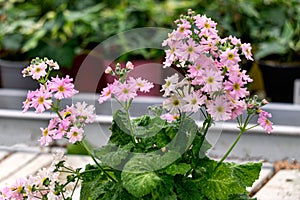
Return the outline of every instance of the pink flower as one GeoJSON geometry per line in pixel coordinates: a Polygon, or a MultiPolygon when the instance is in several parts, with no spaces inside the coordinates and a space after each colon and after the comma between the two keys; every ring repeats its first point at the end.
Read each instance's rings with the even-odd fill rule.
{"type": "Polygon", "coordinates": [[[193,39],[190,38],[180,46],[178,54],[180,55],[179,59],[182,60],[188,60],[192,62],[196,61],[199,56],[203,51],[202,47],[197,44],[193,39]]]}
{"type": "Polygon", "coordinates": [[[171,76],[172,77],[167,77],[167,79],[165,79],[165,84],[163,85],[161,90],[159,91],[164,91],[164,95],[163,95],[164,97],[169,96],[171,92],[173,92],[176,88],[176,84],[178,83],[179,79],[179,77],[177,73],[171,76]]]}
{"type": "Polygon", "coordinates": [[[108,86],[102,90],[101,95],[100,95],[98,100],[99,104],[101,104],[107,100],[111,98],[112,94],[113,91],[115,86],[112,84],[108,84],[108,86]]]}
{"type": "Polygon", "coordinates": [[[182,19],[180,22],[182,23],[177,24],[177,29],[175,35],[176,35],[175,37],[179,39],[182,39],[189,35],[193,34],[192,33],[190,29],[191,28],[191,24],[187,21],[182,19]]]}
{"type": "Polygon", "coordinates": [[[184,96],[183,99],[186,103],[187,104],[183,105],[182,110],[185,112],[195,112],[199,111],[200,106],[205,103],[206,99],[206,96],[201,95],[199,92],[192,92],[191,94],[187,95],[184,96]]]}
{"type": "Polygon", "coordinates": [[[161,115],[160,118],[165,120],[169,123],[173,123],[172,122],[177,120],[179,117],[179,115],[173,115],[169,113],[168,113],[161,115]]]}
{"type": "Polygon", "coordinates": [[[231,119],[231,114],[232,104],[227,100],[225,96],[218,96],[213,100],[211,100],[209,104],[207,106],[207,112],[211,115],[214,120],[219,121],[225,121],[231,119]]]}
{"type": "Polygon", "coordinates": [[[224,65],[230,68],[231,67],[235,65],[237,65],[240,60],[239,54],[237,53],[237,49],[233,49],[227,48],[225,52],[223,52],[220,56],[220,62],[224,65]]]}
{"type": "Polygon", "coordinates": [[[73,96],[75,94],[79,92],[74,89],[74,84],[71,83],[73,79],[71,77],[70,79],[68,75],[67,74],[66,78],[60,78],[57,76],[56,78],[52,78],[52,79],[49,83],[48,81],[48,86],[51,92],[56,92],[54,96],[55,98],[60,100],[64,98],[68,98],[73,96]]]}
{"type": "Polygon", "coordinates": [[[57,62],[52,60],[47,60],[46,63],[52,68],[56,70],[58,70],[60,68],[57,62]]]}
{"type": "Polygon", "coordinates": [[[22,178],[17,178],[19,179],[16,179],[14,183],[12,185],[10,189],[12,190],[12,194],[11,192],[12,196],[11,194],[12,199],[23,199],[23,194],[22,194],[26,181],[26,180],[22,178]]]}
{"type": "Polygon", "coordinates": [[[246,90],[248,89],[244,87],[244,83],[241,78],[242,77],[234,76],[229,76],[229,81],[225,81],[224,84],[224,89],[228,91],[229,91],[230,94],[236,99],[242,98],[248,95],[249,95],[249,91],[246,90]]]}
{"type": "Polygon", "coordinates": [[[252,51],[251,53],[252,49],[251,44],[247,43],[243,43],[241,46],[242,51],[246,58],[246,59],[254,61],[253,60],[252,55],[252,51]]]}
{"type": "Polygon", "coordinates": [[[150,82],[146,80],[140,78],[140,77],[136,79],[135,79],[132,77],[130,77],[128,81],[128,84],[135,85],[139,88],[137,89],[140,90],[142,92],[149,92],[151,88],[155,87],[154,86],[153,83],[150,82]]]}
{"type": "Polygon", "coordinates": [[[78,141],[81,141],[83,137],[83,132],[84,132],[82,128],[78,128],[77,126],[73,126],[67,134],[68,139],[69,137],[69,142],[72,143],[74,143],[78,141]]]}
{"type": "Polygon", "coordinates": [[[46,109],[50,109],[52,104],[52,98],[51,100],[52,94],[52,93],[42,85],[41,85],[39,90],[36,90],[33,98],[32,99],[32,107],[34,107],[35,108],[37,113],[41,113],[45,111],[46,109]]]}
{"type": "Polygon", "coordinates": [[[83,119],[79,121],[82,123],[92,123],[96,119],[95,108],[93,105],[89,105],[84,102],[77,102],[75,105],[74,109],[74,113],[78,118],[83,119]]]}
{"type": "Polygon", "coordinates": [[[106,69],[105,70],[106,75],[107,74],[111,74],[113,71],[111,67],[109,66],[108,65],[106,69]]]}
{"type": "Polygon", "coordinates": [[[129,100],[132,99],[137,96],[137,86],[132,84],[124,83],[120,83],[113,89],[115,90],[114,93],[115,96],[119,101],[124,102],[129,100]]]}
{"type": "Polygon", "coordinates": [[[171,95],[171,97],[166,99],[166,100],[163,101],[163,108],[169,111],[171,113],[169,114],[177,115],[181,110],[183,105],[181,97],[178,97],[180,96],[173,94],[175,95],[171,95]]]}
{"type": "Polygon", "coordinates": [[[40,128],[42,132],[42,136],[39,140],[39,141],[42,146],[46,146],[53,141],[52,137],[50,136],[48,128],[40,128]]]}
{"type": "Polygon", "coordinates": [[[273,130],[273,126],[272,128],[273,123],[267,118],[271,118],[272,116],[272,114],[262,110],[260,110],[258,121],[257,121],[260,126],[262,126],[267,133],[271,133],[273,130]]]}
{"type": "Polygon", "coordinates": [[[0,191],[1,192],[0,199],[0,200],[4,199],[2,200],[10,199],[12,196],[12,190],[8,187],[3,187],[0,191]]]}
{"type": "Polygon", "coordinates": [[[212,93],[210,92],[215,92],[221,89],[222,87],[223,75],[222,77],[221,71],[214,71],[210,69],[208,69],[204,71],[203,75],[203,79],[205,80],[203,88],[201,90],[205,92],[212,93]]]}
{"type": "Polygon", "coordinates": [[[126,64],[126,69],[131,70],[135,69],[134,68],[134,66],[132,62],[128,61],[126,64]]]}
{"type": "Polygon", "coordinates": [[[35,96],[35,93],[37,92],[33,91],[28,91],[26,100],[23,102],[23,106],[22,109],[23,107],[23,112],[26,112],[32,105],[32,100],[35,96]]]}
{"type": "Polygon", "coordinates": [[[30,75],[32,75],[32,78],[38,80],[42,77],[43,77],[48,73],[46,72],[47,64],[43,62],[36,65],[33,65],[31,69],[30,70],[30,75]]]}
{"type": "Polygon", "coordinates": [[[208,57],[203,54],[201,54],[195,62],[194,64],[189,66],[189,71],[188,69],[189,75],[189,77],[192,78],[196,77],[198,78],[202,78],[202,75],[205,69],[214,68],[214,64],[212,59],[208,57]]]}
{"type": "Polygon", "coordinates": [[[233,104],[233,108],[231,114],[231,120],[234,119],[240,115],[243,114],[244,111],[247,107],[246,102],[244,100],[240,100],[238,101],[234,101],[233,104]]]}

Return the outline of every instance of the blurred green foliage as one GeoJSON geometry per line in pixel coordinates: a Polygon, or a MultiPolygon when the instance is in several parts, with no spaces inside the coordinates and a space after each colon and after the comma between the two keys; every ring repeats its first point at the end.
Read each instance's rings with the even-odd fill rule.
{"type": "MultiPolygon", "coordinates": [[[[187,0],[106,0],[99,1],[94,0],[0,0],[0,56],[10,57],[14,59],[29,59],[34,56],[47,56],[57,60],[64,66],[71,66],[73,58],[83,50],[92,48],[109,37],[124,31],[140,27],[155,27],[174,28],[173,21],[178,18],[180,14],[185,14],[189,7],[198,13],[205,14],[218,22],[218,28],[221,36],[232,35],[239,37],[244,42],[252,42],[258,59],[275,53],[280,54],[299,53],[300,45],[300,24],[300,0],[254,0],[250,1],[242,0],[201,0],[197,1],[187,0]]],[[[295,54],[287,57],[295,57],[295,54]]]]}

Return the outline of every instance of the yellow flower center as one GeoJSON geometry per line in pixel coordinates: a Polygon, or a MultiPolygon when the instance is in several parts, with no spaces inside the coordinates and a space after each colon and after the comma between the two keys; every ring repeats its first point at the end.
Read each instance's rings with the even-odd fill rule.
{"type": "Polygon", "coordinates": [[[75,137],[78,136],[78,132],[74,131],[72,135],[75,137]]]}
{"type": "Polygon", "coordinates": [[[234,58],[234,54],[232,53],[228,53],[228,55],[227,56],[229,60],[233,60],[234,58]]]}
{"type": "Polygon", "coordinates": [[[174,106],[178,106],[180,104],[179,99],[178,101],[177,99],[172,102],[172,103],[174,106]]]}
{"type": "Polygon", "coordinates": [[[44,97],[43,98],[42,96],[38,98],[38,102],[39,104],[43,104],[45,100],[44,97]]]}
{"type": "Polygon", "coordinates": [[[34,70],[38,73],[41,71],[41,67],[40,69],[39,67],[34,70]]]}
{"type": "Polygon", "coordinates": [[[236,90],[240,90],[240,85],[237,83],[236,82],[233,86],[234,89],[236,90]]]}
{"type": "Polygon", "coordinates": [[[49,130],[48,132],[48,128],[46,128],[43,132],[43,136],[48,136],[49,130]]]}
{"type": "Polygon", "coordinates": [[[195,105],[196,105],[197,101],[197,99],[195,98],[193,98],[190,103],[190,104],[195,105]]]}
{"type": "Polygon", "coordinates": [[[194,47],[190,46],[187,48],[187,52],[190,53],[194,52],[194,47]]]}
{"type": "Polygon", "coordinates": [[[218,106],[216,109],[218,113],[223,113],[224,112],[224,108],[222,106],[218,106]]]}
{"type": "Polygon", "coordinates": [[[213,84],[214,82],[214,78],[212,77],[208,77],[207,80],[208,85],[209,84],[213,84]]]}
{"type": "Polygon", "coordinates": [[[61,86],[59,86],[58,89],[59,92],[63,92],[62,93],[66,91],[65,87],[61,86]]]}
{"type": "Polygon", "coordinates": [[[128,94],[129,93],[129,89],[125,88],[121,91],[125,94],[128,94]]]}

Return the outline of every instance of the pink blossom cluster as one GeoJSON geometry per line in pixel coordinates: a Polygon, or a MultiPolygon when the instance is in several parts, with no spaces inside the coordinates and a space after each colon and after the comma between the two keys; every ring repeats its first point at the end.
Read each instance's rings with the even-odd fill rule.
{"type": "Polygon", "coordinates": [[[113,98],[117,99],[120,102],[126,102],[131,100],[135,98],[138,94],[138,92],[145,92],[145,93],[150,91],[150,89],[154,87],[153,83],[151,83],[139,77],[140,78],[127,77],[127,75],[130,71],[134,69],[134,65],[130,62],[127,62],[125,68],[121,68],[120,64],[116,64],[116,68],[114,71],[109,65],[105,71],[105,72],[114,76],[115,78],[114,82],[112,84],[108,84],[106,88],[103,89],[98,100],[100,104],[101,104],[107,100],[113,98]]]}
{"type": "Polygon", "coordinates": [[[26,112],[30,108],[34,108],[36,113],[41,113],[50,109],[55,112],[56,112],[57,116],[51,119],[47,128],[41,128],[42,136],[39,140],[42,145],[48,145],[54,140],[58,140],[66,137],[70,143],[74,143],[83,139],[84,129],[83,129],[86,123],[92,123],[95,119],[96,115],[94,113],[95,107],[91,105],[88,105],[84,102],[69,106],[62,110],[59,106],[62,99],[69,98],[79,92],[74,89],[73,79],[68,76],[61,78],[59,76],[48,78],[52,69],[59,69],[58,64],[52,60],[48,60],[47,58],[41,59],[37,58],[32,60],[31,64],[22,71],[30,75],[40,83],[40,87],[34,91],[28,91],[26,100],[23,103],[23,112],[26,112]],[[42,70],[38,70],[39,72],[44,71],[38,76],[36,72],[31,72],[35,68],[43,66],[42,70]]]}
{"type": "Polygon", "coordinates": [[[88,105],[84,102],[78,102],[74,105],[68,106],[63,110],[59,112],[59,115],[51,119],[47,128],[41,128],[42,136],[38,141],[43,145],[48,145],[55,140],[59,140],[65,137],[71,143],[75,143],[82,140],[84,136],[84,128],[86,124],[94,122],[96,115],[94,114],[95,108],[93,105],[88,105]]]}
{"type": "MultiPolygon", "coordinates": [[[[181,81],[177,74],[167,78],[162,88],[163,96],[168,98],[163,103],[163,107],[168,110],[171,115],[176,116],[183,112],[196,112],[203,108],[214,120],[219,121],[231,120],[242,114],[247,108],[247,99],[249,92],[246,87],[248,83],[252,82],[252,79],[247,75],[245,70],[241,70],[239,66],[242,56],[248,60],[252,60],[251,45],[247,43],[241,43],[240,39],[232,36],[224,38],[219,37],[216,27],[217,23],[204,15],[196,15],[190,10],[187,16],[183,16],[174,22],[177,24],[177,29],[175,29],[169,34],[167,39],[163,42],[163,46],[167,47],[164,67],[176,67],[185,72],[185,76],[181,81]]],[[[265,117],[271,117],[267,113],[265,117]]],[[[169,122],[173,118],[169,116],[169,122]]]]}
{"type": "Polygon", "coordinates": [[[47,58],[41,59],[37,57],[31,61],[30,65],[22,70],[22,73],[24,77],[26,76],[30,76],[34,79],[36,80],[40,80],[49,75],[49,72],[53,70],[57,70],[60,68],[57,62],[52,60],[50,60],[47,58]]]}
{"type": "Polygon", "coordinates": [[[28,91],[26,100],[23,103],[23,110],[24,112],[28,110],[30,108],[34,108],[37,113],[41,113],[51,108],[52,107],[53,99],[61,100],[65,98],[69,98],[78,93],[78,91],[74,89],[74,84],[71,82],[74,80],[67,75],[65,78],[59,78],[58,76],[49,80],[47,80],[44,84],[40,84],[40,88],[34,91],[28,91]]]}
{"type": "MultiPolygon", "coordinates": [[[[62,172],[63,171],[58,170],[57,164],[62,161],[66,159],[62,152],[57,152],[54,157],[54,160],[49,168],[43,168],[38,171],[36,175],[23,178],[19,178],[14,181],[11,185],[0,188],[0,200],[9,200],[26,199],[31,200],[46,199],[57,200],[64,199],[61,193],[57,191],[57,185],[62,185],[66,184],[64,193],[64,197],[71,195],[73,189],[75,184],[72,182],[67,182],[66,171],[62,172]]],[[[72,169],[72,166],[67,165],[68,169],[72,169]]]]}

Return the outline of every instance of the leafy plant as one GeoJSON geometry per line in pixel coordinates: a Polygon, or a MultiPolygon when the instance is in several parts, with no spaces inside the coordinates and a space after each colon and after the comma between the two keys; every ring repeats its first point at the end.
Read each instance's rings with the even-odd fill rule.
{"type": "Polygon", "coordinates": [[[272,130],[271,114],[260,108],[269,102],[254,97],[250,98],[246,85],[253,80],[245,73],[239,69],[240,55],[252,61],[251,47],[250,43],[242,43],[238,38],[230,36],[225,38],[219,37],[216,28],[217,23],[204,15],[195,14],[192,10],[188,10],[187,15],[182,15],[176,22],[176,27],[162,45],[166,46],[164,67],[177,66],[183,73],[183,78],[179,77],[178,72],[166,78],[162,89],[164,100],[161,106],[149,107],[149,113],[137,118],[132,118],[129,112],[135,97],[142,92],[147,93],[155,84],[141,78],[128,77],[135,66],[129,61],[124,67],[118,64],[114,67],[108,66],[104,72],[115,77],[114,82],[103,89],[98,100],[100,104],[111,99],[119,103],[120,108],[114,112],[111,129],[111,133],[108,144],[98,149],[92,149],[85,139],[84,129],[87,123],[93,123],[96,117],[95,112],[95,107],[84,102],[80,102],[61,108],[61,99],[73,97],[77,92],[69,76],[50,78],[53,70],[59,69],[59,65],[54,61],[47,58],[37,58],[32,60],[31,64],[22,71],[23,75],[32,77],[40,83],[40,88],[35,91],[29,91],[23,105],[24,112],[32,108],[38,113],[50,110],[56,114],[50,121],[46,128],[41,128],[42,135],[39,140],[42,145],[47,145],[54,141],[66,138],[71,144],[80,144],[86,151],[93,161],[93,164],[88,164],[85,169],[74,169],[68,165],[62,153],[58,154],[49,169],[40,170],[37,178],[33,177],[18,180],[18,184],[1,189],[0,198],[9,195],[8,199],[18,199],[30,197],[41,199],[59,199],[71,200],[76,187],[82,179],[81,200],[110,199],[179,199],[183,200],[206,199],[250,199],[247,189],[258,178],[262,163],[251,163],[241,164],[224,162],[244,133],[256,126],[262,126],[269,134],[272,130]],[[206,156],[206,151],[212,147],[206,139],[209,130],[215,121],[235,120],[237,121],[237,128],[239,132],[236,139],[220,160],[214,160],[206,156]],[[200,119],[191,118],[195,112],[201,115],[200,119]],[[250,121],[258,115],[257,123],[251,125],[250,121]]]}

